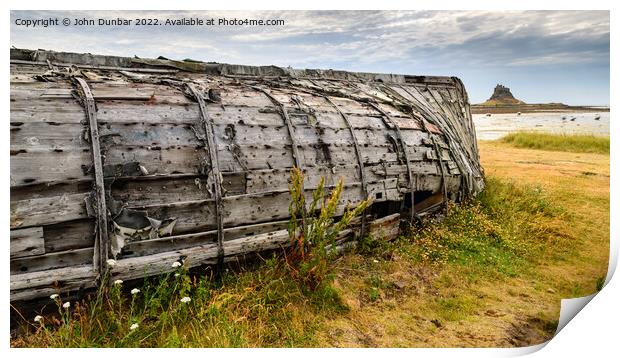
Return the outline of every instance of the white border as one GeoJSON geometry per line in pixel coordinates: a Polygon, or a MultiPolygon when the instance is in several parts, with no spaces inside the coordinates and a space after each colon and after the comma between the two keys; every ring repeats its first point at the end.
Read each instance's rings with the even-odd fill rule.
{"type": "MultiPolygon", "coordinates": [[[[265,1],[257,2],[232,0],[209,3],[201,1],[192,2],[170,1],[134,1],[108,0],[99,2],[69,1],[34,1],[22,0],[2,4],[3,10],[0,16],[0,22],[4,27],[3,35],[5,46],[10,46],[9,9],[19,10],[34,9],[66,10],[71,9],[98,10],[145,10],[187,9],[242,10],[275,9],[299,10],[304,9],[381,9],[492,10],[611,10],[611,59],[617,58],[617,45],[614,41],[617,19],[617,2],[592,0],[586,1],[539,1],[532,0],[510,1],[482,1],[478,0],[462,1],[371,1],[365,0],[347,4],[336,4],[333,0],[297,1],[265,1]]],[[[615,261],[610,264],[607,286],[553,339],[536,355],[540,356],[577,355],[583,356],[591,354],[617,352],[620,285],[617,278],[609,282],[616,267],[618,247],[618,220],[620,213],[618,209],[619,192],[617,183],[619,170],[617,161],[611,160],[611,250],[615,252],[615,261]]],[[[5,50],[2,67],[5,72],[1,104],[4,121],[0,139],[3,173],[0,184],[4,188],[0,206],[3,232],[8,233],[9,203],[9,133],[7,120],[9,116],[8,99],[9,53],[5,50]]],[[[313,350],[286,350],[278,349],[209,351],[201,350],[172,351],[159,349],[148,353],[162,356],[179,355],[193,355],[197,356],[247,353],[253,356],[330,355],[346,354],[375,356],[378,352],[374,350],[355,349],[346,351],[329,349],[313,350]]],[[[420,355],[429,356],[507,356],[527,354],[541,349],[544,345],[520,349],[390,349],[386,354],[404,356],[420,355]]],[[[4,308],[9,308],[9,241],[6,237],[0,244],[4,258],[2,287],[4,308]]],[[[85,354],[77,350],[50,350],[40,351],[12,349],[8,354],[17,356],[35,354],[51,355],[85,354]]],[[[618,93],[618,75],[612,66],[611,72],[610,105],[613,111],[618,103],[615,99],[618,93]]],[[[618,158],[618,143],[613,136],[612,141],[611,158],[618,158]]],[[[610,125],[610,133],[618,133],[620,126],[612,118],[610,125]]],[[[3,324],[6,340],[4,349],[8,348],[8,319],[4,319],[3,324]]],[[[111,352],[100,350],[89,350],[87,354],[98,356],[111,352]]],[[[114,353],[137,355],[142,353],[132,350],[114,351],[114,353]]]]}

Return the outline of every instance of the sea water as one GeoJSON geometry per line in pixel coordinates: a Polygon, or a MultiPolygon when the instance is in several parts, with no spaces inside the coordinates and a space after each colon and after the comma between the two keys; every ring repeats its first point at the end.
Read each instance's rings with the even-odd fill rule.
{"type": "Polygon", "coordinates": [[[520,116],[515,113],[505,114],[492,114],[488,116],[484,114],[476,114],[472,115],[476,129],[477,140],[495,140],[509,133],[519,131],[537,131],[554,133],[577,134],[590,134],[604,136],[609,136],[610,132],[609,126],[610,120],[610,112],[541,112],[537,113],[522,113],[520,116]],[[598,116],[600,116],[599,120],[594,119],[598,116]]]}

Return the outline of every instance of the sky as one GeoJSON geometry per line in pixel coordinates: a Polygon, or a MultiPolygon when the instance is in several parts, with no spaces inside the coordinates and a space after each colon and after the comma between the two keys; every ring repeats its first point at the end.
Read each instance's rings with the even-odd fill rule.
{"type": "Polygon", "coordinates": [[[97,54],[154,58],[161,56],[172,59],[191,59],[214,62],[250,65],[273,65],[297,68],[314,68],[417,75],[436,75],[457,76],[463,80],[472,103],[480,103],[489,98],[496,84],[508,86],[516,97],[528,103],[560,102],[572,105],[608,105],[610,81],[610,17],[608,11],[249,11],[11,11],[11,45],[20,48],[81,52],[97,54]],[[72,19],[158,18],[162,23],[166,19],[196,18],[205,19],[282,19],[284,26],[68,26],[28,27],[16,24],[16,20],[49,18],[72,19]]]}

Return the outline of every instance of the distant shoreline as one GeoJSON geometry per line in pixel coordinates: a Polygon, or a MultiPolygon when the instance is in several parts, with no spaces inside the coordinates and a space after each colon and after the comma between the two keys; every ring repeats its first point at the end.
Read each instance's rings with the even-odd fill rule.
{"type": "Polygon", "coordinates": [[[559,104],[552,103],[548,104],[527,104],[501,105],[493,106],[477,104],[471,105],[471,114],[484,114],[489,113],[494,114],[517,113],[517,112],[526,113],[549,112],[573,112],[577,111],[584,112],[608,112],[610,111],[609,107],[599,106],[570,106],[558,103],[559,104]]]}

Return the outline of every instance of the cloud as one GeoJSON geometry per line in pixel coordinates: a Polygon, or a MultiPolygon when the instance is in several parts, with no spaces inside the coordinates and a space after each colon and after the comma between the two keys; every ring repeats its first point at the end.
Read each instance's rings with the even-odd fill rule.
{"type": "Polygon", "coordinates": [[[597,61],[609,56],[609,13],[597,11],[505,11],[501,12],[421,11],[280,11],[233,12],[161,11],[113,11],[35,12],[13,11],[10,16],[35,18],[50,16],[124,18],[178,18],[183,17],[216,18],[282,19],[286,21],[286,26],[266,27],[217,26],[204,28],[190,27],[120,27],[28,29],[11,25],[12,42],[28,47],[50,47],[49,39],[56,38],[53,48],[79,51],[88,43],[105,48],[113,47],[120,51],[135,51],[151,54],[156,48],[159,54],[169,57],[176,55],[213,60],[214,54],[205,50],[216,50],[215,57],[225,60],[238,59],[247,61],[253,58],[269,58],[262,51],[277,47],[278,53],[289,52],[285,60],[272,55],[272,62],[302,65],[309,62],[308,58],[336,58],[368,64],[389,60],[409,61],[408,55],[438,58],[452,62],[456,50],[460,55],[457,61],[468,59],[476,65],[513,65],[524,66],[560,60],[566,62],[597,61]],[[77,38],[91,41],[71,41],[77,38]],[[58,34],[51,37],[50,32],[58,34]]]}
{"type": "Polygon", "coordinates": [[[98,18],[176,18],[283,19],[285,26],[222,26],[202,27],[178,26],[82,27],[24,28],[11,24],[11,44],[18,47],[37,48],[127,56],[185,58],[209,61],[263,65],[273,64],[283,66],[343,69],[347,70],[421,74],[447,74],[487,70],[512,71],[518,69],[534,73],[553,66],[609,67],[610,20],[609,11],[244,11],[11,11],[11,18],[77,17],[98,18]]]}

